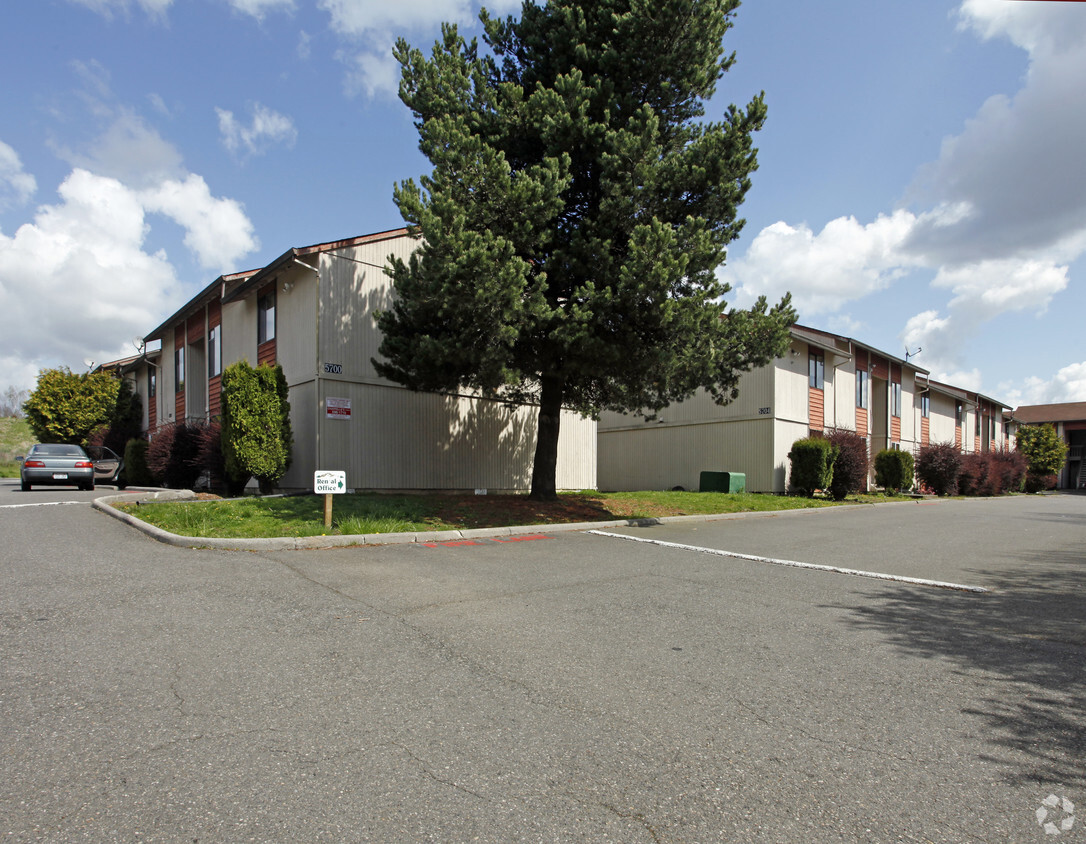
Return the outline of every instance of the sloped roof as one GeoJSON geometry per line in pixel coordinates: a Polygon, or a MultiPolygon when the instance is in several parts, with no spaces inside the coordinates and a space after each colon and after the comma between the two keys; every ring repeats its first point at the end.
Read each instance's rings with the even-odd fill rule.
{"type": "Polygon", "coordinates": [[[1086,420],[1086,402],[1070,402],[1039,405],[1020,406],[1013,411],[1013,418],[1021,423],[1031,424],[1049,422],[1077,421],[1086,420]]]}

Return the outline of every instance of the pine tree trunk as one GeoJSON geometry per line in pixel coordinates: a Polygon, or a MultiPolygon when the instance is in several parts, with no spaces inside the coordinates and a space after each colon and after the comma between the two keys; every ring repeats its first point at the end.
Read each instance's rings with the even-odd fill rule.
{"type": "Polygon", "coordinates": [[[542,379],[537,432],[537,441],[534,460],[530,498],[534,500],[550,501],[556,499],[556,477],[562,401],[564,392],[564,379],[558,376],[544,375],[542,379]]]}

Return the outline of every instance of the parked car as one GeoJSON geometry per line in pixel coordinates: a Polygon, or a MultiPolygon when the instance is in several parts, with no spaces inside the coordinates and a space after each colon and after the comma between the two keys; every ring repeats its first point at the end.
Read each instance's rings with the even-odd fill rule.
{"type": "Polygon", "coordinates": [[[86,451],[94,464],[95,483],[116,485],[120,489],[124,489],[126,485],[126,477],[124,473],[125,464],[122,458],[109,448],[104,446],[87,446],[86,451]]]}
{"type": "Polygon", "coordinates": [[[77,445],[67,444],[34,444],[25,457],[16,458],[21,462],[20,478],[22,491],[29,491],[33,485],[74,485],[86,490],[93,490],[95,485],[94,464],[84,449],[77,445]]]}

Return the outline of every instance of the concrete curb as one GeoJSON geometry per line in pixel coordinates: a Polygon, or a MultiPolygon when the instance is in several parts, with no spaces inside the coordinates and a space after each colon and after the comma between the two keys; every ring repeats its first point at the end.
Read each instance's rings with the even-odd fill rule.
{"type": "Polygon", "coordinates": [[[140,503],[152,501],[195,501],[195,494],[187,490],[160,490],[153,492],[138,492],[103,496],[92,501],[93,507],[133,527],[159,542],[179,547],[253,551],[310,550],[369,545],[410,544],[455,541],[465,539],[489,538],[537,533],[552,533],[626,527],[647,527],[659,525],[755,518],[779,517],[901,504],[912,505],[915,501],[844,505],[836,507],[720,514],[687,515],[577,523],[563,523],[457,530],[357,535],[257,538],[210,538],[182,536],[160,529],[116,508],[113,503],[140,503]]]}

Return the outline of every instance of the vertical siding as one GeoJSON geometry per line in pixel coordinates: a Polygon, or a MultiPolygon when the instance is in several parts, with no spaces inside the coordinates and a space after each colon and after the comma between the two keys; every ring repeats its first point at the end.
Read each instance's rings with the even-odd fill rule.
{"type": "Polygon", "coordinates": [[[277,300],[277,328],[275,346],[275,359],[283,368],[284,374],[289,384],[293,385],[313,380],[317,371],[317,275],[313,270],[295,266],[281,273],[278,279],[277,300]]]}
{"type": "MultiPolygon", "coordinates": [[[[395,386],[321,380],[324,396],[351,400],[350,419],[326,418],[322,408],[319,418],[320,441],[317,468],[346,470],[350,486],[362,489],[416,489],[459,490],[481,488],[497,491],[521,491],[529,489],[534,455],[537,410],[533,407],[511,408],[503,404],[479,399],[414,392],[395,386]]],[[[568,412],[563,414],[556,481],[559,489],[583,489],[596,487],[595,423],[568,412]]]]}
{"type": "Polygon", "coordinates": [[[775,470],[782,468],[774,465],[774,419],[768,418],[711,422],[700,424],[669,425],[605,431],[599,433],[599,487],[604,490],[670,489],[677,486],[698,490],[701,471],[728,471],[745,473],[748,491],[774,491],[778,483],[783,492],[784,475],[775,470]]]}
{"type": "Polygon", "coordinates": [[[316,459],[317,437],[315,407],[317,403],[314,381],[290,387],[289,396],[291,425],[294,442],[291,465],[280,483],[281,488],[298,490],[312,489],[314,472],[319,469],[339,469],[339,466],[318,466],[316,459]]]}

